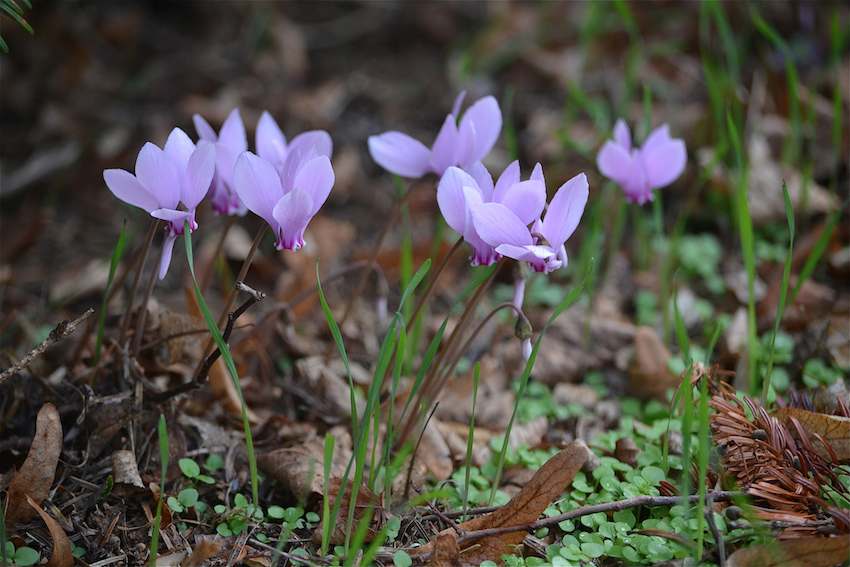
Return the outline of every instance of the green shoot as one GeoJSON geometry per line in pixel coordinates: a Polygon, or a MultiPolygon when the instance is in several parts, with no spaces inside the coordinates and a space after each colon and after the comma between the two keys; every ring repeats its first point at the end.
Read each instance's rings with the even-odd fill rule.
{"type": "Polygon", "coordinates": [[[99,363],[103,340],[108,299],[112,289],[112,285],[116,270],[122,258],[127,241],[126,220],[122,225],[119,236],[112,253],[106,286],[98,317],[94,361],[95,367],[99,363]]]}
{"type": "MultiPolygon", "coordinates": [[[[332,526],[336,524],[336,515],[331,516],[330,505],[330,479],[333,459],[335,439],[332,434],[327,433],[324,442],[323,467],[323,503],[322,526],[321,553],[323,556],[327,554],[332,526]]],[[[342,498],[338,496],[338,501],[342,498]]]]}
{"type": "Polygon", "coordinates": [[[468,501],[471,476],[472,457],[473,449],[475,426],[476,405],[480,375],[480,362],[476,362],[473,371],[473,380],[472,403],[468,431],[465,461],[465,472],[463,498],[463,510],[465,513],[468,509],[468,501]]]}
{"type": "Polygon", "coordinates": [[[783,269],[779,298],[773,330],[770,337],[767,356],[767,368],[763,378],[763,384],[762,399],[767,402],[771,384],[771,378],[774,361],[775,340],[785,311],[792,265],[795,234],[795,222],[793,205],[786,184],[782,185],[786,218],[789,234],[789,242],[783,269]]]}
{"type": "Polygon", "coordinates": [[[191,236],[188,221],[184,223],[184,237],[187,259],[193,285],[194,294],[202,313],[207,326],[226,366],[239,399],[246,445],[246,450],[249,466],[253,502],[255,506],[259,506],[259,482],[256,458],[247,407],[241,387],[237,369],[228,345],[224,340],[218,325],[207,304],[200,289],[195,272],[191,236]]]}
{"type": "Polygon", "coordinates": [[[167,473],[169,457],[169,441],[168,437],[165,417],[161,413],[158,424],[158,434],[161,466],[160,487],[160,496],[157,502],[156,512],[152,528],[149,562],[151,567],[156,567],[160,534],[160,530],[162,515],[162,505],[165,495],[164,491],[167,473]]]}
{"type": "Polygon", "coordinates": [[[794,301],[803,284],[810,278],[828,245],[841,217],[841,210],[836,210],[828,217],[824,227],[803,266],[797,278],[797,281],[789,297],[788,304],[793,304],[794,301]]]}

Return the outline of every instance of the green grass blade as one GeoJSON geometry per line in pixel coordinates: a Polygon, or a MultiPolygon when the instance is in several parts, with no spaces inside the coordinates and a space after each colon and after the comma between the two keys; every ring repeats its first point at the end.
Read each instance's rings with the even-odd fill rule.
{"type": "Polygon", "coordinates": [[[830,214],[827,220],[823,230],[808,256],[797,278],[797,281],[790,295],[788,302],[789,305],[793,303],[802,286],[812,275],[816,267],[828,245],[841,217],[841,211],[837,210],[830,214]]]}
{"type": "Polygon", "coordinates": [[[5,12],[21,27],[30,34],[34,34],[34,30],[22,15],[15,10],[5,2],[0,2],[0,8],[5,12]]]}
{"type": "MultiPolygon", "coordinates": [[[[700,397],[698,411],[698,453],[699,483],[699,497],[697,505],[697,560],[702,558],[706,519],[705,516],[705,505],[707,490],[706,482],[711,440],[709,432],[709,406],[708,379],[704,376],[700,382],[700,397]]],[[[707,513],[713,513],[710,509],[707,513]]]]}
{"type": "Polygon", "coordinates": [[[323,556],[327,554],[332,526],[336,525],[336,515],[331,516],[330,505],[330,478],[332,467],[335,439],[332,434],[326,433],[324,443],[323,466],[323,503],[322,526],[321,553],[323,556]]]}
{"type": "Polygon", "coordinates": [[[237,369],[228,345],[224,340],[218,325],[207,304],[200,289],[195,273],[191,235],[188,222],[184,222],[184,239],[187,258],[193,285],[194,294],[200,308],[206,324],[219,351],[229,373],[235,390],[239,399],[246,445],[246,450],[249,466],[253,501],[255,505],[259,506],[259,484],[256,458],[247,407],[241,387],[237,369]]]}
{"type": "Polygon", "coordinates": [[[480,361],[475,364],[473,371],[473,380],[472,403],[468,432],[465,460],[465,471],[463,499],[463,510],[465,514],[468,509],[469,488],[471,479],[471,472],[475,425],[476,406],[480,374],[480,361]]]}
{"type": "Polygon", "coordinates": [[[169,441],[168,437],[165,417],[161,413],[158,424],[158,435],[161,466],[160,485],[160,497],[157,502],[156,512],[152,528],[149,563],[151,567],[156,567],[162,515],[162,504],[165,497],[165,493],[164,489],[167,475],[169,456],[169,441]]]}
{"type": "Polygon", "coordinates": [[[111,258],[107,282],[98,317],[94,361],[95,366],[99,363],[103,340],[108,299],[111,292],[113,280],[118,266],[123,256],[127,241],[126,220],[121,228],[118,239],[113,250],[111,258]]]}

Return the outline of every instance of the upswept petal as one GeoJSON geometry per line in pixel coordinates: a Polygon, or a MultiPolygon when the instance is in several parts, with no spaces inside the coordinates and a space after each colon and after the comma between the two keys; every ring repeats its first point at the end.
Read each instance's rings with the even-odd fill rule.
{"type": "Polygon", "coordinates": [[[244,205],[250,210],[265,220],[277,232],[278,225],[273,212],[276,205],[283,196],[283,192],[278,174],[274,167],[266,161],[250,152],[244,152],[237,161],[234,170],[234,189],[244,205]]]}
{"type": "Polygon", "coordinates": [[[234,108],[230,113],[223,124],[219,133],[218,143],[232,150],[237,156],[242,152],[247,150],[247,137],[244,124],[238,108],[234,108]]]}
{"type": "Polygon", "coordinates": [[[279,166],[273,163],[277,168],[284,194],[293,190],[297,173],[305,164],[314,158],[319,156],[315,146],[306,144],[290,144],[283,164],[279,166]]]}
{"type": "Polygon", "coordinates": [[[329,157],[322,155],[312,159],[303,165],[297,172],[294,183],[294,188],[304,192],[311,197],[312,208],[310,212],[310,216],[315,215],[324,203],[328,197],[334,184],[335,178],[333,169],[329,157]]]}
{"type": "Polygon", "coordinates": [[[541,229],[542,233],[552,248],[559,249],[575,230],[581,218],[589,196],[589,188],[586,175],[581,173],[564,183],[558,190],[550,202],[543,220],[541,229]]]}
{"type": "Polygon", "coordinates": [[[462,105],[466,95],[466,90],[462,90],[456,97],[454,101],[451,113],[456,120],[460,113],[460,109],[462,105]]]}
{"type": "Polygon", "coordinates": [[[167,273],[172,258],[174,245],[177,238],[177,235],[169,231],[164,239],[159,268],[158,276],[161,281],[167,273]]]}
{"type": "Polygon", "coordinates": [[[255,136],[255,142],[257,153],[260,157],[272,163],[282,163],[285,156],[287,142],[285,136],[274,119],[268,112],[264,111],[259,120],[255,136]]]}
{"type": "Polygon", "coordinates": [[[455,159],[457,151],[458,131],[455,117],[451,114],[446,116],[443,124],[431,148],[430,163],[431,169],[438,175],[442,175],[448,167],[456,164],[455,159]]]}
{"type": "Polygon", "coordinates": [[[479,235],[476,230],[472,211],[477,210],[484,204],[481,193],[476,188],[468,186],[464,186],[463,191],[466,204],[466,216],[463,234],[464,239],[474,251],[471,257],[471,263],[473,266],[484,265],[490,265],[498,260],[499,256],[493,247],[484,241],[479,235]]]}
{"type": "Polygon", "coordinates": [[[622,119],[618,119],[614,127],[613,136],[615,142],[628,152],[631,150],[631,135],[630,130],[626,122],[622,119]]]}
{"type": "Polygon", "coordinates": [[[494,183],[491,174],[483,164],[479,161],[468,167],[466,171],[469,173],[476,182],[480,191],[480,195],[484,202],[489,202],[493,200],[494,183]]]}
{"type": "Polygon", "coordinates": [[[443,216],[449,226],[458,233],[463,234],[466,226],[467,207],[463,186],[478,187],[475,179],[462,170],[456,167],[451,167],[446,170],[439,183],[437,190],[437,197],[438,205],[443,216]]]}
{"type": "Polygon", "coordinates": [[[545,189],[545,179],[543,170],[542,166],[539,162],[535,164],[529,179],[534,180],[538,180],[543,182],[545,189]]]}
{"type": "Polygon", "coordinates": [[[395,131],[391,131],[375,136],[370,136],[368,140],[369,151],[374,161],[387,170],[403,177],[418,178],[424,175],[429,169],[431,152],[424,144],[403,133],[395,131]]]}
{"type": "Polygon", "coordinates": [[[279,228],[279,232],[277,245],[278,249],[297,250],[303,246],[303,239],[304,231],[312,216],[313,205],[312,198],[304,191],[300,189],[294,189],[281,198],[272,211],[279,228]]]}
{"type": "Polygon", "coordinates": [[[502,116],[498,103],[494,97],[488,96],[477,101],[466,110],[461,120],[460,132],[463,132],[465,124],[474,124],[474,143],[468,161],[460,162],[464,166],[483,159],[490,151],[496,143],[502,128],[502,116]]]}
{"type": "Polygon", "coordinates": [[[597,166],[600,172],[606,177],[620,184],[624,184],[634,175],[637,164],[628,151],[618,144],[608,140],[603,146],[597,156],[597,166]]]}
{"type": "Polygon", "coordinates": [[[214,144],[207,141],[201,140],[190,156],[186,168],[187,182],[183,189],[182,202],[190,210],[196,208],[206,195],[210,188],[215,170],[216,160],[216,152],[214,144]]]}
{"type": "Polygon", "coordinates": [[[314,130],[301,133],[295,136],[290,143],[288,147],[288,151],[292,151],[299,148],[312,149],[316,155],[324,155],[331,159],[333,150],[333,144],[332,139],[328,132],[321,130],[314,130]]]}
{"type": "Polygon", "coordinates": [[[157,199],[130,173],[124,170],[118,169],[108,169],[103,172],[104,181],[111,192],[119,199],[129,204],[143,209],[150,212],[159,207],[157,199]]]}
{"type": "Polygon", "coordinates": [[[197,133],[200,139],[206,140],[212,142],[217,142],[218,137],[215,131],[205,119],[197,113],[193,117],[193,122],[197,133]]]}
{"type": "Polygon", "coordinates": [[[509,189],[520,181],[521,170],[520,169],[519,161],[515,160],[507,166],[496,181],[493,196],[493,201],[498,202],[502,202],[508,190],[509,189]]]}
{"type": "Polygon", "coordinates": [[[156,200],[159,206],[165,208],[176,208],[180,200],[181,194],[181,185],[177,167],[173,160],[154,144],[147,142],[137,156],[136,167],[136,178],[156,200]]]}
{"type": "Polygon", "coordinates": [[[645,141],[641,148],[641,152],[653,151],[665,145],[672,140],[669,131],[669,126],[666,124],[662,124],[651,132],[645,141]]]}
{"type": "Polygon", "coordinates": [[[527,225],[538,219],[543,211],[546,201],[546,191],[543,182],[536,180],[529,180],[513,184],[504,194],[501,199],[495,200],[505,205],[509,209],[526,225],[527,225]]]}
{"type": "Polygon", "coordinates": [[[455,163],[463,167],[467,167],[473,163],[481,160],[475,158],[476,152],[476,141],[478,137],[475,124],[471,121],[462,121],[459,129],[455,157],[455,163]]]}
{"type": "Polygon", "coordinates": [[[651,188],[655,189],[663,187],[673,182],[681,175],[685,168],[687,160],[687,154],[684,141],[677,139],[670,139],[666,142],[656,144],[649,150],[641,149],[641,156],[647,181],[651,188]]]}
{"type": "Polygon", "coordinates": [[[169,135],[164,148],[164,152],[171,157],[180,168],[186,168],[190,157],[195,148],[195,145],[186,133],[181,128],[174,128],[169,135]]]}
{"type": "Polygon", "coordinates": [[[472,210],[474,225],[477,233],[483,241],[494,247],[504,244],[510,244],[518,246],[524,246],[533,244],[533,238],[526,225],[509,209],[501,203],[485,203],[472,210]]]}

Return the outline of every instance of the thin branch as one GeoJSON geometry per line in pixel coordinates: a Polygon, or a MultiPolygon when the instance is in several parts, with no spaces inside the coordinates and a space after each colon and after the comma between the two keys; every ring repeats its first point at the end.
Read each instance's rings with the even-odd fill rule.
{"type": "Polygon", "coordinates": [[[80,316],[72,321],[65,320],[59,323],[49,334],[43,341],[28,353],[19,361],[0,373],[0,384],[2,384],[11,377],[18,373],[26,367],[35,359],[40,356],[52,346],[68,336],[74,333],[80,325],[94,313],[94,309],[90,308],[80,316]]]}

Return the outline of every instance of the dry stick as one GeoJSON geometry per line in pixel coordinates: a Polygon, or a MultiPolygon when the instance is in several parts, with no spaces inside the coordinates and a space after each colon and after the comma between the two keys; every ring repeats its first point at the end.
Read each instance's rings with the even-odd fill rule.
{"type": "MultiPolygon", "coordinates": [[[[156,229],[159,224],[159,220],[153,220],[151,224],[143,246],[141,255],[128,298],[126,310],[122,319],[119,335],[118,342],[122,349],[129,327],[129,322],[132,311],[136,293],[145,264],[152,244],[156,229]]],[[[116,285],[113,289],[117,289],[116,285]]]]}
{"type": "Polygon", "coordinates": [[[2,384],[11,377],[19,372],[29,365],[34,359],[41,355],[53,345],[62,339],[74,333],[83,322],[94,313],[94,309],[90,308],[76,319],[72,321],[63,320],[56,326],[43,341],[28,353],[19,361],[0,373],[0,384],[2,384]]]}
{"type": "MultiPolygon", "coordinates": [[[[149,302],[159,273],[158,265],[153,265],[151,271],[150,276],[140,306],[140,311],[137,317],[136,327],[131,349],[131,354],[134,358],[138,356],[139,351],[144,332],[149,302]]],[[[165,254],[165,247],[163,247],[160,257],[160,264],[165,254]]]]}
{"type": "MultiPolygon", "coordinates": [[[[267,230],[267,225],[263,223],[255,236],[250,249],[246,257],[243,262],[236,280],[243,283],[258,248],[267,230]]],[[[236,296],[237,290],[237,285],[230,290],[218,320],[218,326],[221,327],[224,323],[232,306],[236,296]]],[[[212,352],[214,346],[212,337],[210,337],[204,349],[204,358],[209,356],[212,352]]],[[[193,379],[197,380],[200,374],[202,365],[204,359],[197,366],[193,375],[193,379]]]]}
{"type": "Polygon", "coordinates": [[[714,493],[709,491],[706,497],[706,501],[707,505],[705,510],[705,514],[708,525],[713,536],[717,547],[718,561],[719,567],[725,567],[726,561],[725,542],[718,528],[714,518],[713,505],[715,498],[714,493]]]}
{"type": "Polygon", "coordinates": [[[420,432],[417,442],[411,455],[405,482],[405,488],[403,496],[404,500],[408,500],[411,482],[412,473],[417,453],[423,438],[425,429],[439,406],[439,402],[437,402],[432,409],[425,421],[425,425],[420,432]]]}
{"type": "MultiPolygon", "coordinates": [[[[613,512],[641,506],[653,507],[662,506],[672,506],[682,503],[682,496],[653,496],[643,495],[622,500],[586,506],[558,515],[519,525],[468,531],[465,536],[458,538],[458,545],[462,547],[469,544],[482,539],[520,531],[535,530],[539,528],[555,525],[561,522],[600,512],[613,512]]],[[[712,491],[712,501],[727,501],[743,495],[743,493],[726,491],[712,491]]],[[[696,503],[700,497],[699,495],[692,495],[688,497],[688,503],[696,503]]]]}
{"type": "MultiPolygon", "coordinates": [[[[411,190],[408,190],[403,197],[397,200],[394,205],[391,214],[383,228],[370,254],[367,264],[370,266],[375,265],[378,255],[391,226],[395,223],[401,211],[402,206],[408,200],[411,190]]],[[[337,325],[342,328],[350,314],[355,301],[364,291],[368,276],[369,271],[364,271],[355,289],[355,291],[349,298],[344,313],[337,325]]]]}
{"type": "Polygon", "coordinates": [[[423,292],[418,298],[411,316],[407,323],[406,330],[409,334],[413,325],[430,294],[438,278],[454,254],[460,247],[463,242],[463,238],[459,238],[447,253],[445,254],[440,263],[430,276],[423,292]]]}
{"type": "Polygon", "coordinates": [[[236,217],[232,216],[229,216],[214,250],[213,254],[202,273],[199,285],[202,293],[205,292],[213,272],[215,263],[219,256],[223,248],[227,236],[232,227],[235,223],[236,217]]]}
{"type": "MultiPolygon", "coordinates": [[[[170,390],[148,396],[153,402],[161,402],[200,387],[205,381],[213,365],[221,355],[221,351],[217,348],[203,359],[199,372],[195,378],[189,382],[184,383],[170,390]]],[[[222,335],[224,342],[228,341],[235,327],[235,322],[251,307],[265,298],[265,294],[248,286],[244,282],[238,281],[235,288],[248,294],[249,298],[236,309],[227,315],[227,323],[222,335]]]]}

